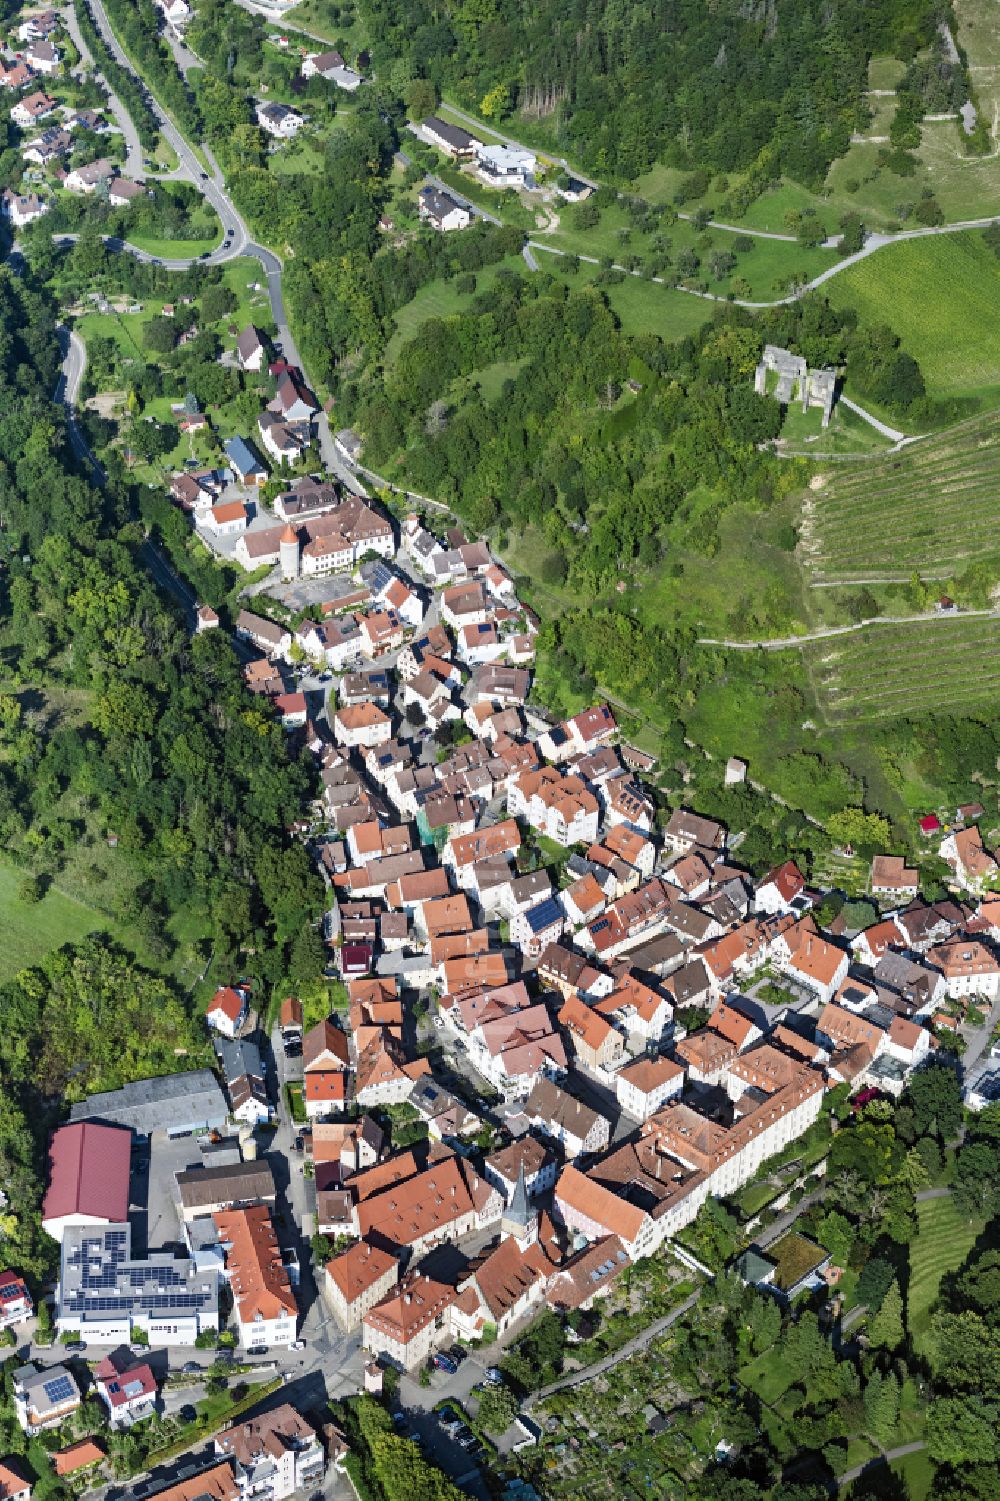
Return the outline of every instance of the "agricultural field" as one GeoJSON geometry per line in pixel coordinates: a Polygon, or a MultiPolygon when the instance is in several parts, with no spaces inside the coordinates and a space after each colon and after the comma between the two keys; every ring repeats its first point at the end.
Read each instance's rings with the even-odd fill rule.
{"type": "Polygon", "coordinates": [[[832,304],[855,307],[864,322],[890,324],[906,349],[919,363],[931,397],[966,396],[995,405],[1000,396],[1000,348],[994,334],[1000,318],[1000,261],[984,242],[981,232],[971,231],[900,242],[856,262],[823,286],[832,304]]]}
{"type": "Polygon", "coordinates": [[[1000,619],[992,616],[971,618],[955,617],[931,618],[911,624],[875,625],[846,636],[812,642],[802,649],[821,710],[830,726],[857,725],[874,719],[926,714],[929,710],[959,713],[995,705],[1000,679],[1000,619]]]}
{"type": "Polygon", "coordinates": [[[995,550],[1000,507],[997,485],[1000,474],[1000,433],[994,416],[973,419],[901,452],[864,465],[841,465],[816,480],[803,505],[801,556],[807,568],[819,579],[851,580],[883,575],[905,577],[915,570],[940,579],[972,560],[981,560],[995,550]]]}
{"type": "Polygon", "coordinates": [[[931,1312],[944,1274],[959,1268],[966,1259],[983,1227],[982,1221],[969,1221],[962,1216],[949,1197],[920,1201],[917,1208],[919,1226],[917,1235],[911,1244],[911,1259],[907,1309],[907,1324],[917,1349],[926,1341],[930,1328],[931,1312]]]}

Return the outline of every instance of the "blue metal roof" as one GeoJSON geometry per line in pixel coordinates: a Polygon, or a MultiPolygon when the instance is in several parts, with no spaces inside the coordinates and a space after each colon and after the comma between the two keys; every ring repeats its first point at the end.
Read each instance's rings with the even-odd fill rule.
{"type": "Polygon", "coordinates": [[[260,461],[246,440],[241,437],[234,437],[225,443],[224,448],[227,456],[237,471],[241,474],[260,471],[263,467],[260,461]]]}

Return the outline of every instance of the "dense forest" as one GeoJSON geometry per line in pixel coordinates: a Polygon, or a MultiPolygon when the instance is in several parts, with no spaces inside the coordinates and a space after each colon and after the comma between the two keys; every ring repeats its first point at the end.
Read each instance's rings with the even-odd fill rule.
{"type": "Polygon", "coordinates": [[[113,468],[107,489],[97,490],[69,456],[61,412],[51,401],[60,359],[53,305],[29,276],[22,280],[0,271],[0,660],[0,832],[6,859],[22,869],[21,901],[38,901],[52,880],[95,893],[111,927],[127,934],[148,965],[103,936],[59,952],[0,988],[0,1028],[4,1041],[0,1120],[0,1179],[9,1198],[8,1254],[27,1272],[41,1271],[45,1252],[36,1232],[42,1136],[60,1100],[177,1066],[177,1054],[198,1063],[202,1029],[192,1023],[190,996],[147,966],[171,972],[179,945],[225,974],[244,950],[261,985],[316,978],[324,961],[315,923],[323,893],[306,851],[286,833],[312,793],[312,763],[292,757],[285,734],[245,689],[236,655],[223,631],[192,639],[175,609],[158,594],[140,554],[144,529],[131,518],[130,488],[113,468]]]}
{"type": "Polygon", "coordinates": [[[614,0],[460,0],[439,7],[427,0],[362,0],[377,70],[403,84],[405,72],[449,92],[465,105],[497,118],[515,108],[524,122],[538,122],[541,139],[601,176],[633,181],[657,160],[719,172],[754,170],[765,181],[782,174],[814,185],[864,122],[863,94],[869,57],[882,51],[909,58],[932,36],[939,6],[931,0],[763,0],[752,5],[733,0],[707,6],[703,0],[656,0],[650,4],[621,4],[614,0]]]}

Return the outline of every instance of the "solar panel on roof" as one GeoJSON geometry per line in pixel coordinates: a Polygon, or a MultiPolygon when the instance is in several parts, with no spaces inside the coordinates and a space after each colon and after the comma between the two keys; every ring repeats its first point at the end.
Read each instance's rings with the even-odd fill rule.
{"type": "Polygon", "coordinates": [[[61,1375],[43,1383],[43,1389],[50,1403],[55,1404],[71,1399],[74,1395],[74,1388],[71,1379],[65,1375],[61,1375]]]}

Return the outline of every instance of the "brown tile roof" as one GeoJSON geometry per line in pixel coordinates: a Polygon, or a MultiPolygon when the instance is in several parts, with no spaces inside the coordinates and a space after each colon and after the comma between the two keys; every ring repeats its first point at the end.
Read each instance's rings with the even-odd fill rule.
{"type": "Polygon", "coordinates": [[[217,1212],[213,1216],[221,1241],[227,1245],[226,1265],[236,1304],[243,1322],[251,1321],[258,1311],[265,1320],[277,1318],[283,1313],[297,1314],[297,1305],[281,1255],[269,1210],[263,1205],[255,1205],[245,1209],[217,1212]]]}
{"type": "Polygon", "coordinates": [[[335,1284],[348,1304],[355,1302],[359,1297],[395,1267],[399,1266],[398,1259],[387,1251],[362,1240],[354,1243],[348,1250],[330,1260],[326,1265],[326,1273],[335,1284]]]}
{"type": "MultiPolygon", "coordinates": [[[[56,1474],[62,1476],[73,1473],[85,1467],[102,1463],[107,1457],[104,1449],[92,1439],[84,1439],[53,1454],[53,1463],[56,1474]]],[[[5,1491],[0,1486],[0,1495],[6,1495],[5,1491]]]]}
{"type": "Polygon", "coordinates": [[[645,1212],[602,1186],[570,1164],[564,1167],[556,1186],[556,1200],[568,1206],[594,1223],[630,1242],[635,1242],[647,1220],[645,1212]]]}
{"type": "Polygon", "coordinates": [[[453,1288],[415,1271],[409,1273],[392,1293],[365,1316],[364,1325],[405,1345],[444,1312],[455,1299],[456,1295],[453,1288]]]}

